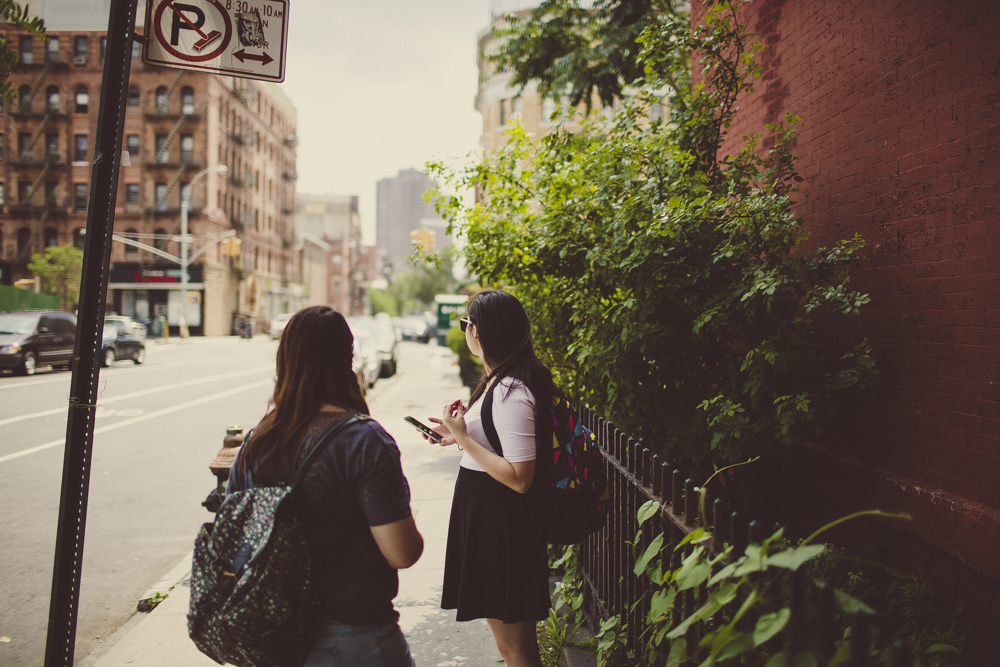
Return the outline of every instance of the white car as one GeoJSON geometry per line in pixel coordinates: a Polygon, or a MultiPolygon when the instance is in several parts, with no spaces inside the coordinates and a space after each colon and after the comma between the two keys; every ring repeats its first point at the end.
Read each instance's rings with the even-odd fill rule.
{"type": "Polygon", "coordinates": [[[279,338],[292,315],[290,314],[284,314],[270,320],[268,332],[271,339],[275,340],[279,338]]]}

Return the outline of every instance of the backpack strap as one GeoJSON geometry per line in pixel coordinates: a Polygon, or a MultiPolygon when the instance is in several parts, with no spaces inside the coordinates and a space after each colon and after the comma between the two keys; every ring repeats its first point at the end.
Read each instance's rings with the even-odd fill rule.
{"type": "Polygon", "coordinates": [[[291,485],[293,489],[304,477],[309,467],[313,463],[321,449],[327,442],[331,440],[340,432],[353,423],[367,421],[371,418],[367,415],[359,414],[355,415],[338,423],[325,433],[318,441],[296,472],[292,481],[291,485]]]}
{"type": "Polygon", "coordinates": [[[485,433],[490,444],[499,456],[503,457],[503,451],[499,436],[495,426],[492,412],[493,402],[493,393],[498,383],[494,383],[486,392],[484,398],[481,413],[482,422],[485,433]]]}

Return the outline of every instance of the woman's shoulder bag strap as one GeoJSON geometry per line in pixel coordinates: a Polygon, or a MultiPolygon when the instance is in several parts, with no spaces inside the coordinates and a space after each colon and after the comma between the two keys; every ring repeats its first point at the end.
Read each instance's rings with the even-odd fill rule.
{"type": "Polygon", "coordinates": [[[319,439],[297,471],[294,477],[291,485],[293,489],[301,481],[308,469],[315,459],[323,446],[343,430],[354,423],[367,421],[371,418],[367,415],[361,414],[355,414],[355,415],[338,423],[330,429],[319,439]]]}
{"type": "Polygon", "coordinates": [[[503,457],[503,451],[499,436],[495,425],[492,412],[494,391],[498,383],[494,383],[486,392],[484,398],[481,413],[483,427],[488,440],[497,455],[503,457]]]}

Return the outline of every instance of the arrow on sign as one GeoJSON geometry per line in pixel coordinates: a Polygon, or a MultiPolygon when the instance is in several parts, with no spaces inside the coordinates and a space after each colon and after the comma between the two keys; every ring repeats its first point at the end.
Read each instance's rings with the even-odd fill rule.
{"type": "Polygon", "coordinates": [[[265,52],[259,55],[247,54],[244,48],[232,54],[242,63],[246,60],[255,60],[261,62],[261,66],[265,66],[274,60],[265,52]]]}

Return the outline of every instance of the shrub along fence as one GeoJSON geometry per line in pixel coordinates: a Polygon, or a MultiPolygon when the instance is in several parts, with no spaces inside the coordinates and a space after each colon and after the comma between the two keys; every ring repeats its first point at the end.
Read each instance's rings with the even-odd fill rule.
{"type": "MultiPolygon", "coordinates": [[[[583,581],[583,610],[592,629],[620,628],[619,652],[630,664],[714,664],[734,658],[734,664],[757,664],[750,652],[769,667],[804,664],[866,667],[872,663],[868,619],[873,610],[827,584],[810,580],[800,566],[823,550],[824,546],[790,546],[780,530],[770,531],[724,506],[720,498],[710,502],[707,494],[696,488],[694,481],[587,408],[578,408],[582,423],[592,430],[606,459],[612,511],[604,527],[581,544],[578,559],[583,581]],[[618,616],[620,623],[607,623],[618,616]]],[[[901,667],[908,661],[906,648],[899,641],[878,656],[878,664],[901,667]]]]}
{"type": "Polygon", "coordinates": [[[0,312],[12,310],[43,309],[59,310],[61,308],[60,301],[57,296],[42,294],[13,287],[0,285],[0,312]]]}

